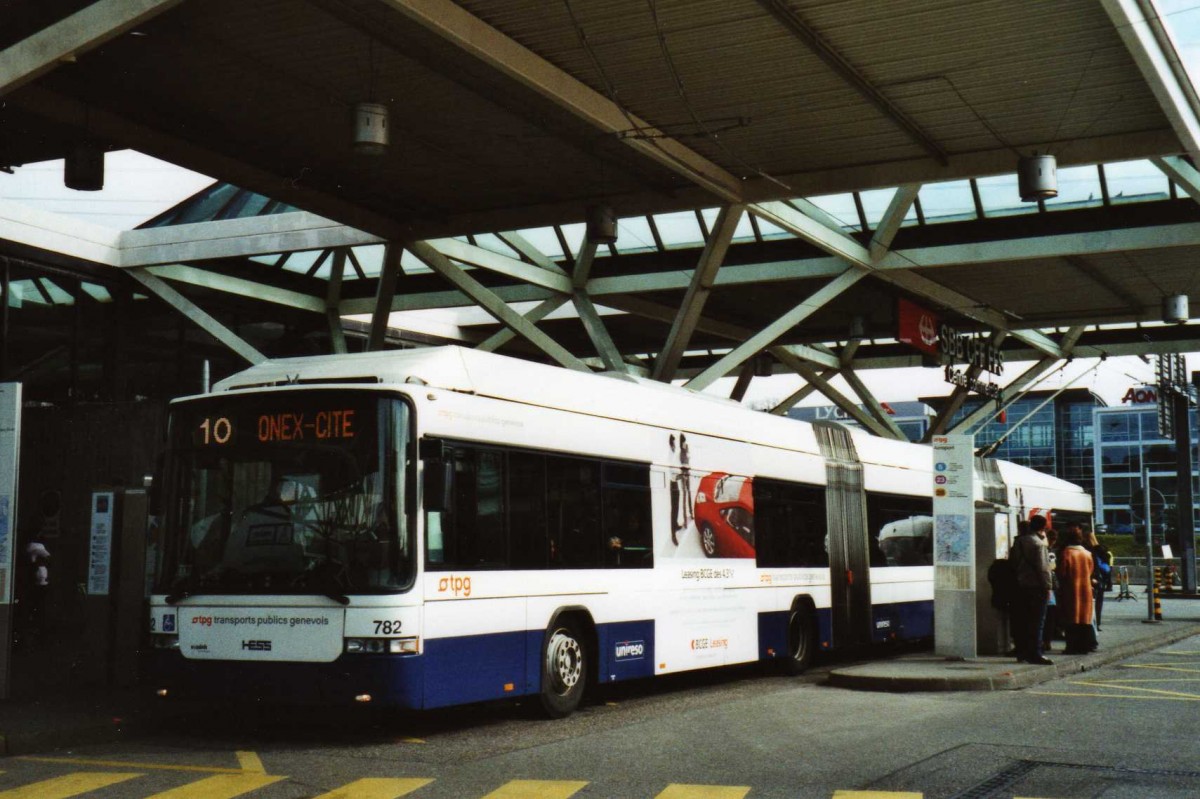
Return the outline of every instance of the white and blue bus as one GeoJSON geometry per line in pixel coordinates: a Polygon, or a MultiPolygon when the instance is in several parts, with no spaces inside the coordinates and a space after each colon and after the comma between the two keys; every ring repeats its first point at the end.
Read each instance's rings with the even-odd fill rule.
{"type": "MultiPolygon", "coordinates": [[[[735,403],[625,375],[589,375],[468,349],[445,348],[272,360],[225,379],[208,395],[177,400],[171,407],[150,615],[152,677],[161,694],[430,708],[523,695],[536,695],[552,717],[573,712],[589,685],[759,660],[779,660],[788,670],[803,671],[817,651],[933,635],[932,484],[930,448],[873,437],[838,425],[814,425],[746,409],[735,403]]],[[[1082,517],[1091,515],[1091,498],[1070,483],[1012,464],[988,461],[978,498],[1015,516],[1029,506],[1082,517]]]]}

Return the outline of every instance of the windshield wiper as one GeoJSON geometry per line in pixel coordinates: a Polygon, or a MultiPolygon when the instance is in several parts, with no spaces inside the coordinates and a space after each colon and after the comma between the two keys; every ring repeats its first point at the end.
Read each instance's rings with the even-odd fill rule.
{"type": "Polygon", "coordinates": [[[332,591],[322,592],[321,595],[334,601],[342,605],[350,605],[350,600],[348,596],[332,591]]]}

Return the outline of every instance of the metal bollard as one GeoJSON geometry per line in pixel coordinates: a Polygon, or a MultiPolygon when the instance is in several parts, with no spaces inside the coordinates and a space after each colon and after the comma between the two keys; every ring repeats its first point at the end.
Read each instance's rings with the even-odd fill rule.
{"type": "Polygon", "coordinates": [[[1154,621],[1162,621],[1163,617],[1160,598],[1159,587],[1156,583],[1154,590],[1153,598],[1154,602],[1153,606],[1154,610],[1154,621]]]}

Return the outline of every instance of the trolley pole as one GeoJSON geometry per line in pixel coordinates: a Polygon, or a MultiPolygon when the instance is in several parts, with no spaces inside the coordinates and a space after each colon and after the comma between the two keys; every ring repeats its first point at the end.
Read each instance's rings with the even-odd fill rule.
{"type": "Polygon", "coordinates": [[[1146,534],[1146,586],[1147,608],[1148,616],[1144,623],[1156,623],[1154,602],[1155,598],[1153,571],[1153,531],[1150,480],[1150,474],[1149,467],[1143,467],[1142,475],[1144,498],[1144,511],[1146,534]]]}

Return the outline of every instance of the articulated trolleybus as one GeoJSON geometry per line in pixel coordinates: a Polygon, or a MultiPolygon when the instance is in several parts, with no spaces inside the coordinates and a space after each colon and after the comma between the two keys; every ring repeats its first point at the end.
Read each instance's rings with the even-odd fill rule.
{"type": "MultiPolygon", "coordinates": [[[[418,350],[277,360],[255,366],[218,383],[212,393],[172,404],[151,609],[152,671],[159,692],[295,702],[353,703],[426,708],[534,694],[552,717],[572,713],[589,685],[774,658],[798,673],[823,649],[932,636],[931,449],[882,439],[835,425],[809,425],[626,375],[590,375],[455,347],[418,350]]],[[[979,499],[1016,515],[1032,507],[1090,515],[1091,499],[1074,485],[1010,463],[988,461],[979,499]]]]}

